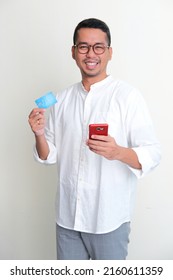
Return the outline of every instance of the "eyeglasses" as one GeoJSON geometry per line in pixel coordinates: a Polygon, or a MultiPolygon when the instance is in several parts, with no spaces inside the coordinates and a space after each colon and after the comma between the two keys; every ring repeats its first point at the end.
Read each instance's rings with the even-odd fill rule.
{"type": "Polygon", "coordinates": [[[108,48],[111,46],[107,46],[101,43],[97,43],[93,45],[91,45],[84,43],[80,43],[76,45],[73,46],[76,47],[79,53],[82,54],[87,54],[90,50],[91,47],[92,49],[96,55],[100,55],[104,53],[107,47],[108,48]]]}

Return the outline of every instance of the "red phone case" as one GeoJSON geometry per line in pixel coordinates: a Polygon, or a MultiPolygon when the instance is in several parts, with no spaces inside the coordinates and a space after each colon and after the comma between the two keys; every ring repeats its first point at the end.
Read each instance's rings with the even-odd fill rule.
{"type": "Polygon", "coordinates": [[[92,135],[102,135],[107,136],[108,134],[108,124],[104,123],[105,124],[90,124],[89,127],[89,137],[90,139],[92,135]]]}

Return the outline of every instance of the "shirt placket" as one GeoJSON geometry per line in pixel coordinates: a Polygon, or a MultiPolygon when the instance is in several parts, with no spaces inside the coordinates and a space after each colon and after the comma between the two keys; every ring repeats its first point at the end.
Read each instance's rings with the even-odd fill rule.
{"type": "Polygon", "coordinates": [[[86,149],[88,148],[86,145],[86,141],[88,137],[87,132],[88,134],[88,121],[91,108],[90,107],[90,94],[88,93],[86,98],[84,102],[83,121],[82,128],[82,139],[80,151],[79,164],[78,175],[77,190],[76,205],[76,209],[74,223],[74,228],[81,228],[81,226],[83,226],[84,219],[83,212],[84,207],[81,204],[83,200],[83,191],[84,185],[86,181],[85,174],[86,174],[85,169],[87,168],[86,164],[85,155],[86,149]]]}

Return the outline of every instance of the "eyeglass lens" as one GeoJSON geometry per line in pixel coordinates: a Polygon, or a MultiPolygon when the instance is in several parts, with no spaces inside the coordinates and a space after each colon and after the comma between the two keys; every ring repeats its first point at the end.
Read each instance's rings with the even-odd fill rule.
{"type": "Polygon", "coordinates": [[[103,44],[98,43],[92,46],[87,44],[80,43],[76,46],[79,52],[79,53],[84,54],[88,53],[91,47],[92,47],[93,50],[95,54],[100,54],[104,53],[107,46],[106,46],[103,44]]]}

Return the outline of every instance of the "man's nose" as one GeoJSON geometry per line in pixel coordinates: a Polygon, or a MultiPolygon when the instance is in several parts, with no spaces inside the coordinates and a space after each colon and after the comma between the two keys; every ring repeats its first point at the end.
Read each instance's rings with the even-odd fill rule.
{"type": "Polygon", "coordinates": [[[95,55],[95,53],[93,49],[93,46],[90,45],[88,49],[87,55],[91,56],[89,55],[95,55]]]}

